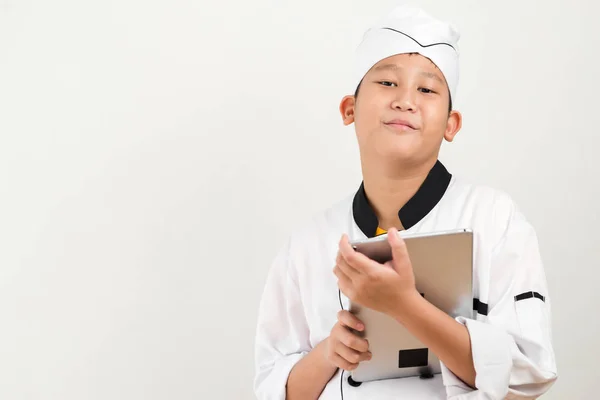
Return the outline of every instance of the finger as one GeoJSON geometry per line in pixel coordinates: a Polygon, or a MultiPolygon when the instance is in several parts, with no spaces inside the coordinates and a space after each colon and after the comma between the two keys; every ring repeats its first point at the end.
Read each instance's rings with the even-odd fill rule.
{"type": "Polygon", "coordinates": [[[338,287],[342,293],[352,301],[355,301],[356,289],[355,291],[354,285],[353,285],[351,280],[350,280],[346,277],[343,276],[338,278],[338,287]]]}
{"type": "Polygon", "coordinates": [[[352,280],[362,273],[358,270],[349,265],[343,257],[340,252],[338,252],[338,256],[336,258],[336,265],[352,280]]]}
{"type": "Polygon", "coordinates": [[[409,258],[408,250],[404,240],[399,234],[396,228],[391,227],[388,233],[388,241],[390,245],[392,252],[393,259],[395,264],[408,262],[409,258]]]}
{"type": "Polygon", "coordinates": [[[336,345],[335,352],[342,358],[351,364],[357,364],[363,361],[370,360],[372,356],[370,352],[359,352],[346,346],[342,342],[337,342],[336,345]]]}
{"type": "Polygon", "coordinates": [[[351,280],[341,268],[336,264],[333,269],[334,276],[335,275],[338,279],[338,281],[342,281],[346,282],[351,283],[351,280]]]}
{"type": "Polygon", "coordinates": [[[358,364],[358,363],[354,364],[350,363],[338,354],[336,353],[335,353],[331,355],[331,362],[337,367],[347,371],[351,371],[357,368],[358,364]]]}
{"type": "Polygon", "coordinates": [[[369,348],[369,345],[367,340],[358,336],[350,331],[346,327],[339,325],[340,331],[336,332],[336,336],[339,340],[343,344],[348,347],[359,352],[367,352],[369,348]]]}
{"type": "Polygon", "coordinates": [[[353,314],[346,310],[342,310],[338,312],[338,320],[343,326],[359,331],[363,331],[365,327],[363,323],[353,314]]]}
{"type": "Polygon", "coordinates": [[[350,278],[336,265],[333,270],[334,274],[338,279],[338,287],[341,291],[345,295],[352,300],[354,299],[354,287],[350,278]]]}
{"type": "Polygon", "coordinates": [[[378,264],[367,257],[353,248],[348,239],[347,235],[344,234],[341,239],[339,243],[339,250],[340,254],[347,264],[356,270],[360,273],[365,273],[378,264]]]}

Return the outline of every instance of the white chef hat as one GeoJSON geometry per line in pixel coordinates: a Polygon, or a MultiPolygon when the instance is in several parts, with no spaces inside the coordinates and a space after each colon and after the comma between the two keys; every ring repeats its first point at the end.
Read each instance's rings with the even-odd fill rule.
{"type": "Polygon", "coordinates": [[[455,99],[459,75],[459,53],[457,44],[460,37],[458,30],[451,24],[434,18],[421,9],[407,5],[402,5],[395,8],[387,15],[366,31],[361,42],[355,52],[355,68],[352,92],[354,92],[365,75],[377,62],[393,55],[407,53],[418,53],[430,59],[443,73],[449,88],[451,99],[455,99]]]}

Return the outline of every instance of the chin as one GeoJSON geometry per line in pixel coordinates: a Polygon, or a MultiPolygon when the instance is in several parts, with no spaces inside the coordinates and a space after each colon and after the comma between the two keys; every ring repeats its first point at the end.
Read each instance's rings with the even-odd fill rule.
{"type": "Polygon", "coordinates": [[[384,144],[378,150],[378,155],[383,158],[388,159],[392,159],[398,161],[407,161],[417,159],[420,153],[420,147],[415,143],[411,141],[396,141],[393,143],[384,144]]]}

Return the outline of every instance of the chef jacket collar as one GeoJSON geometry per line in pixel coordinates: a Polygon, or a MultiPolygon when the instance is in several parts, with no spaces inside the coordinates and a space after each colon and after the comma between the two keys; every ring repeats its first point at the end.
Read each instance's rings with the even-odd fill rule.
{"type": "MultiPolygon", "coordinates": [[[[404,228],[409,229],[420,221],[436,206],[443,196],[449,186],[452,176],[447,170],[442,163],[438,160],[434,166],[430,171],[424,182],[415,194],[398,212],[399,218],[404,228]]],[[[374,237],[379,223],[377,217],[366,196],[363,180],[353,200],[353,216],[356,223],[362,232],[369,238],[374,237]]]]}

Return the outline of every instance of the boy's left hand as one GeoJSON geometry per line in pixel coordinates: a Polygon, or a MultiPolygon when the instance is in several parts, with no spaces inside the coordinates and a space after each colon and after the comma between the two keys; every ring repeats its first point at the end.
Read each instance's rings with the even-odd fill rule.
{"type": "Polygon", "coordinates": [[[420,297],[415,286],[415,280],[412,266],[404,240],[399,235],[395,228],[391,228],[388,232],[388,241],[392,249],[393,260],[381,264],[354,250],[350,244],[348,237],[344,234],[339,244],[339,250],[334,269],[334,273],[338,279],[338,285],[341,291],[352,301],[377,311],[396,317],[402,312],[403,305],[416,295],[420,297]]]}

